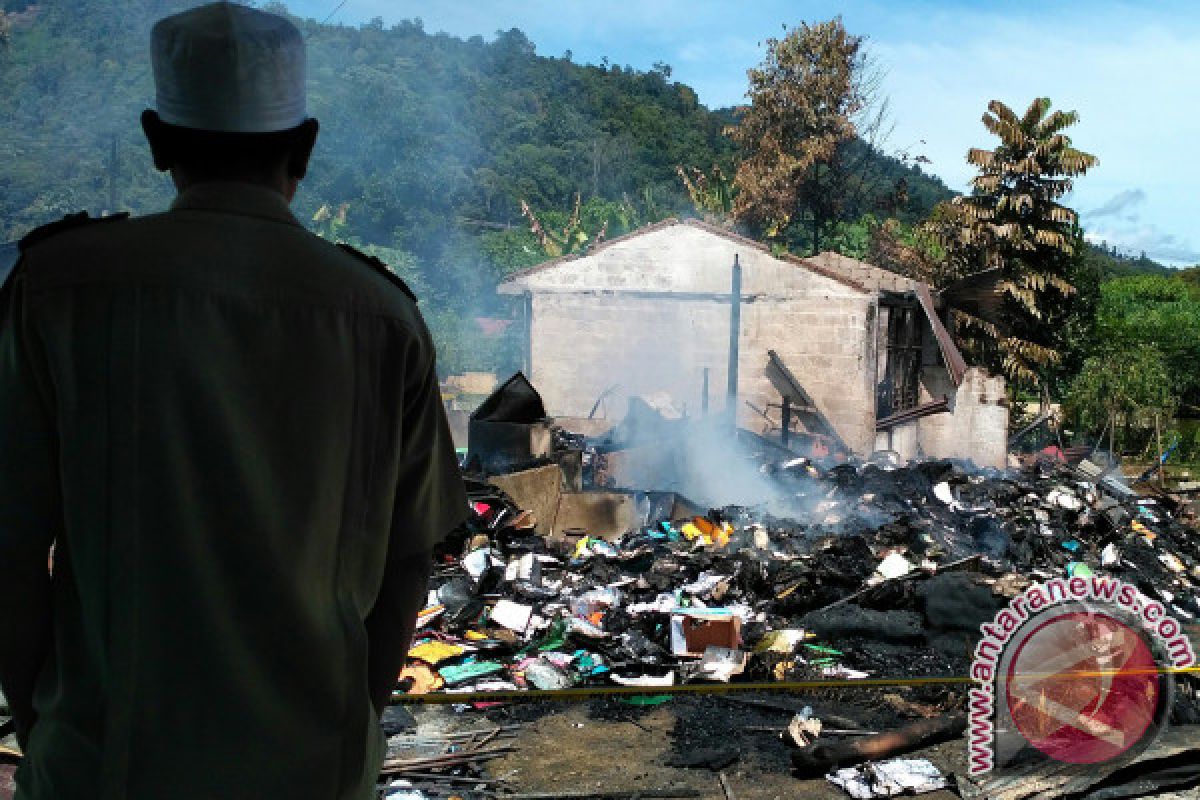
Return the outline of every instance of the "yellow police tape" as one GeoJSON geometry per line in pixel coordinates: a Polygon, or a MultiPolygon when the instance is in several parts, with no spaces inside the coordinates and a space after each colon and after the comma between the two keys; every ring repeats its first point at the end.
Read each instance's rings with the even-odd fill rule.
{"type": "MultiPolygon", "coordinates": [[[[520,701],[571,701],[601,697],[612,697],[682,695],[721,695],[754,692],[781,693],[818,690],[839,690],[890,687],[974,684],[977,680],[966,676],[940,677],[840,679],[718,684],[689,684],[665,686],[619,686],[585,687],[572,689],[457,692],[443,692],[411,695],[399,692],[393,693],[390,703],[394,705],[444,705],[520,701]]],[[[1200,666],[1117,670],[1088,670],[1047,673],[1019,673],[1024,680],[1041,678],[1063,680],[1111,675],[1130,676],[1148,674],[1200,674],[1200,666]]]]}

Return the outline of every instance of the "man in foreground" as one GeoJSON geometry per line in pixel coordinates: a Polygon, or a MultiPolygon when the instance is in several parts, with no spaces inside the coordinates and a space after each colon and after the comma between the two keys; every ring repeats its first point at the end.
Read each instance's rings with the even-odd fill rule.
{"type": "Polygon", "coordinates": [[[20,261],[0,296],[0,675],[26,756],[17,777],[21,798],[372,798],[384,744],[377,720],[396,681],[424,595],[432,547],[464,517],[466,501],[440,399],[431,340],[408,290],[379,264],[307,233],[287,210],[317,137],[317,123],[305,114],[303,40],[287,20],[244,7],[217,2],[162,20],[151,35],[158,108],[142,117],[157,169],[169,171],[180,193],[168,212],[140,219],[68,220],[36,231],[22,242],[20,261]]]}

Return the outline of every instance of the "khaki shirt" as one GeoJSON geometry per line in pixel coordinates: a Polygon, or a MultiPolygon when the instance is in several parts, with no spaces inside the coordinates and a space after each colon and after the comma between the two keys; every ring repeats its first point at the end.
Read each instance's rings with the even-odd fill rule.
{"type": "Polygon", "coordinates": [[[384,743],[368,694],[364,621],[378,596],[387,551],[426,552],[464,518],[466,500],[439,393],[431,339],[411,298],[372,266],[302,229],[277,193],[244,184],[214,182],[188,189],[165,214],[67,229],[27,248],[0,300],[0,559],[44,556],[54,540],[54,649],[36,685],[38,715],[18,777],[18,797],[61,800],[101,798],[365,798],[373,796],[384,743]]]}

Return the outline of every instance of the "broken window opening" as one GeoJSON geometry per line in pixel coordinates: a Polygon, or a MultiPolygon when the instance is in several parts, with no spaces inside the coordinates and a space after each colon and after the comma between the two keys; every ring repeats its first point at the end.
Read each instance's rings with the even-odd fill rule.
{"type": "Polygon", "coordinates": [[[922,330],[921,321],[916,306],[897,306],[889,307],[886,355],[886,365],[884,379],[879,388],[881,410],[892,413],[913,408],[918,404],[920,392],[920,372],[922,360],[922,330]]]}

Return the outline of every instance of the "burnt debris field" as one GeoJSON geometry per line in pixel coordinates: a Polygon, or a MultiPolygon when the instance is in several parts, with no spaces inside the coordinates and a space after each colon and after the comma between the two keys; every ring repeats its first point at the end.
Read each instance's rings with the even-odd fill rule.
{"type": "MultiPolygon", "coordinates": [[[[748,432],[730,430],[722,448],[710,422],[640,418],[636,447],[623,427],[588,437],[520,412],[520,398],[492,399],[472,423],[470,520],[440,552],[408,666],[394,701],[414,714],[395,709],[387,776],[398,793],[447,789],[550,797],[787,796],[799,785],[814,796],[853,793],[838,776],[858,776],[879,797],[886,786],[968,793],[981,790],[965,773],[964,726],[979,629],[1030,586],[1079,579],[1128,583],[1186,626],[1196,617],[1200,556],[1189,510],[1168,494],[1135,492],[1100,452],[1074,463],[1045,456],[1004,472],[946,460],[903,462],[885,452],[868,459],[801,459],[748,432]],[[720,492],[708,475],[681,467],[670,480],[678,490],[627,486],[626,478],[646,473],[631,462],[676,451],[695,457],[694,436],[711,443],[708,456],[744,491],[754,473],[753,502],[701,508],[686,492],[720,492]],[[508,438],[496,437],[496,424],[509,425],[508,438]]],[[[1171,742],[1185,742],[1200,713],[1191,675],[1172,675],[1171,742]]],[[[1086,796],[1108,771],[1095,769],[1086,781],[1054,785],[1051,791],[1086,796]]],[[[1047,787],[1027,780],[1013,797],[1033,796],[1047,787]]],[[[510,382],[499,392],[523,391],[523,382],[510,382]]]]}

